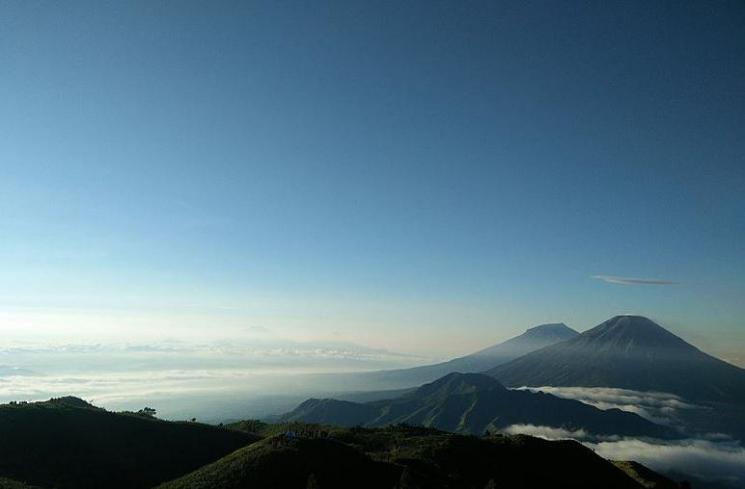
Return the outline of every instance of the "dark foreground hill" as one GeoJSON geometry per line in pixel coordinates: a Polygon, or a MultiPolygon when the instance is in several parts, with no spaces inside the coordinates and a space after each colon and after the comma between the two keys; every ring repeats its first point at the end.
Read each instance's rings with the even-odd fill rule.
{"type": "Polygon", "coordinates": [[[613,464],[595,455],[592,451],[573,441],[548,441],[526,436],[495,436],[480,438],[445,433],[430,429],[399,426],[382,429],[311,429],[305,425],[288,427],[293,436],[277,435],[237,451],[216,462],[174,481],[161,485],[158,489],[275,489],[305,489],[309,488],[334,489],[425,488],[429,489],[492,488],[575,488],[640,489],[644,487],[613,464]]]}
{"type": "Polygon", "coordinates": [[[114,413],[95,407],[77,398],[62,398],[45,402],[0,405],[0,476],[19,482],[6,481],[7,488],[20,483],[60,489],[89,489],[147,488],[182,475],[255,441],[257,436],[197,423],[161,421],[145,415],[114,413]]]}
{"type": "Polygon", "coordinates": [[[508,362],[530,352],[538,350],[551,345],[565,341],[580,334],[562,323],[552,323],[533,327],[518,336],[468,355],[437,364],[403,369],[388,370],[357,374],[362,385],[374,385],[383,388],[401,388],[410,387],[433,381],[450,373],[456,372],[467,373],[482,372],[508,362]]]}
{"type": "Polygon", "coordinates": [[[617,316],[570,340],[530,353],[486,372],[508,386],[558,386],[611,387],[643,391],[652,391],[672,393],[691,401],[715,402],[741,404],[745,403],[745,370],[708,355],[650,320],[640,316],[617,316]]]}
{"type": "Polygon", "coordinates": [[[286,421],[298,421],[346,426],[361,426],[376,427],[402,423],[412,425],[425,426],[458,433],[476,434],[503,429],[512,425],[528,424],[583,431],[597,435],[643,436],[662,438],[674,436],[674,431],[653,423],[637,415],[616,409],[602,410],[578,401],[557,398],[548,394],[509,390],[491,377],[481,374],[467,374],[453,373],[419,388],[413,392],[394,399],[364,403],[359,403],[329,399],[309,399],[282,418],[286,421]]]}

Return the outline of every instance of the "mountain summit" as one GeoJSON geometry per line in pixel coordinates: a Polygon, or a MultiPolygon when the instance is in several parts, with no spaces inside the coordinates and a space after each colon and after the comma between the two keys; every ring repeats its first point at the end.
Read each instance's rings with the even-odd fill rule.
{"type": "Polygon", "coordinates": [[[579,335],[580,334],[563,323],[549,323],[532,327],[526,330],[525,333],[493,346],[483,349],[465,357],[455,359],[448,363],[456,363],[470,359],[488,359],[501,361],[511,357],[515,358],[523,354],[557,343],[567,340],[579,335]]]}
{"type": "Polygon", "coordinates": [[[487,372],[508,386],[544,386],[611,387],[645,391],[654,391],[674,393],[689,400],[738,403],[745,401],[745,370],[708,355],[651,320],[641,316],[616,316],[570,340],[533,352],[515,360],[492,369],[487,372]]]}
{"type": "Polygon", "coordinates": [[[523,334],[465,356],[456,358],[442,363],[411,368],[373,372],[365,375],[368,382],[372,381],[379,385],[384,385],[388,388],[394,388],[409,387],[433,381],[454,372],[469,373],[482,372],[503,364],[533,351],[576,337],[580,334],[563,323],[550,323],[540,325],[527,329],[523,334]]]}
{"type": "Polygon", "coordinates": [[[648,318],[642,316],[620,315],[610,319],[590,330],[586,334],[581,335],[582,341],[577,343],[583,343],[589,346],[593,345],[614,350],[622,350],[629,354],[638,349],[663,351],[698,352],[696,348],[648,318]]]}

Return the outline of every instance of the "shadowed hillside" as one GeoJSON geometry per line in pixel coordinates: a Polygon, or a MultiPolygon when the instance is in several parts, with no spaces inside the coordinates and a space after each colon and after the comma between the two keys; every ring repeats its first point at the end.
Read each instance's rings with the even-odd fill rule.
{"type": "Polygon", "coordinates": [[[577,488],[617,488],[640,489],[644,487],[609,462],[595,455],[592,451],[573,441],[548,441],[526,436],[498,436],[479,438],[449,434],[430,429],[399,426],[382,429],[309,429],[296,426],[297,435],[290,438],[278,435],[235,452],[218,461],[179,479],[162,485],[158,489],[254,489],[283,488],[287,489],[414,488],[440,489],[509,487],[540,488],[568,487],[577,488]]]}
{"type": "Polygon", "coordinates": [[[93,406],[77,398],[62,398],[44,402],[0,405],[0,476],[30,484],[61,489],[125,489],[146,488],[179,476],[217,459],[256,440],[257,436],[197,423],[162,421],[149,416],[132,413],[112,413],[93,406]]]}

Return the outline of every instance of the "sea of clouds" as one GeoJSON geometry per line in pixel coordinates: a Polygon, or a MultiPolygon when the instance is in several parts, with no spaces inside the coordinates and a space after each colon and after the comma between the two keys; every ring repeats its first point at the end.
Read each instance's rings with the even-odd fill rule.
{"type": "MultiPolygon", "coordinates": [[[[522,433],[549,439],[574,439],[595,451],[599,455],[610,460],[634,460],[664,474],[682,474],[703,480],[721,482],[738,488],[745,487],[745,448],[736,440],[722,434],[714,433],[691,435],[679,440],[664,440],[644,438],[613,437],[600,437],[582,430],[572,431],[553,427],[529,425],[512,425],[503,431],[511,434],[522,433]]],[[[658,392],[646,392],[609,388],[563,387],[522,387],[523,390],[546,392],[563,398],[578,400],[602,409],[616,408],[636,413],[652,421],[670,426],[682,427],[681,413],[686,410],[704,410],[709,408],[691,403],[673,394],[658,392]]]]}
{"type": "Polygon", "coordinates": [[[424,361],[419,357],[342,342],[294,342],[271,339],[240,342],[218,341],[199,343],[172,340],[146,344],[134,343],[57,344],[53,345],[17,345],[0,347],[0,403],[12,401],[32,401],[74,395],[111,410],[138,409],[146,405],[157,408],[161,417],[181,419],[195,417],[203,420],[221,421],[225,418],[260,417],[290,410],[311,394],[333,392],[335,385],[334,378],[320,375],[325,373],[363,371],[410,366],[424,361]]]}
{"type": "Polygon", "coordinates": [[[544,386],[542,387],[522,387],[521,390],[529,390],[535,392],[545,392],[563,398],[577,400],[592,405],[601,409],[617,408],[626,411],[635,413],[653,422],[670,426],[681,426],[680,416],[681,410],[703,409],[707,408],[686,401],[682,398],[673,394],[660,392],[646,392],[615,388],[595,387],[562,387],[544,386]]]}
{"type": "Polygon", "coordinates": [[[706,438],[689,438],[675,441],[651,439],[643,439],[620,437],[597,437],[582,430],[572,431],[554,427],[530,425],[511,425],[503,431],[509,434],[526,434],[552,440],[565,439],[573,439],[594,450],[598,455],[611,460],[633,460],[664,474],[682,474],[704,480],[723,482],[736,487],[745,487],[745,449],[737,441],[716,435],[706,438]]]}

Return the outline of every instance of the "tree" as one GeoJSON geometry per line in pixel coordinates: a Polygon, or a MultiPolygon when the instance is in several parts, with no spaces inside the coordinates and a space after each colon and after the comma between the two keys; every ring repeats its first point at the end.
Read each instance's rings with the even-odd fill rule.
{"type": "Polygon", "coordinates": [[[137,412],[137,414],[144,416],[151,417],[155,417],[157,413],[156,409],[149,407],[144,407],[137,412]]]}

